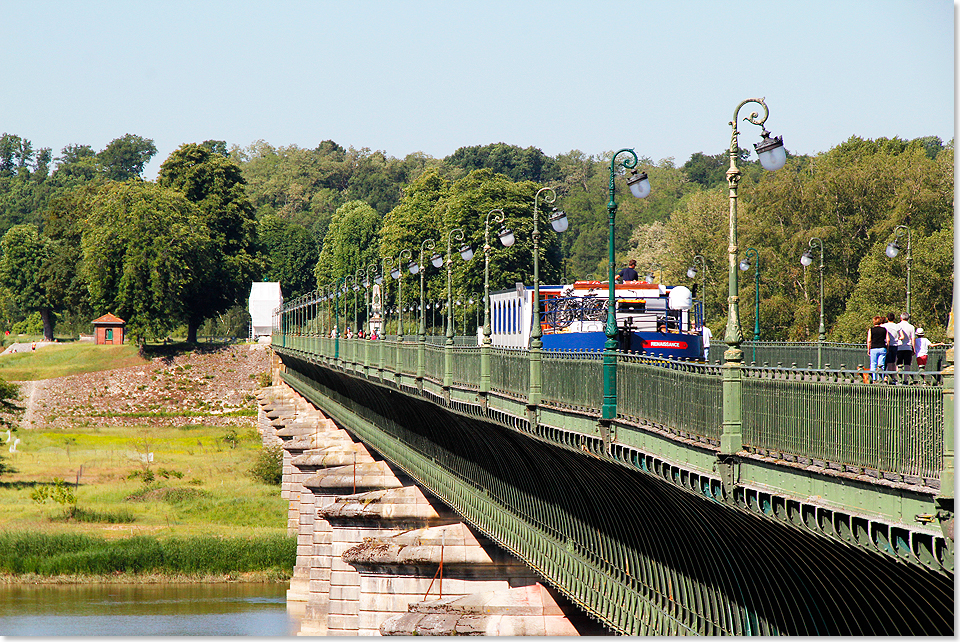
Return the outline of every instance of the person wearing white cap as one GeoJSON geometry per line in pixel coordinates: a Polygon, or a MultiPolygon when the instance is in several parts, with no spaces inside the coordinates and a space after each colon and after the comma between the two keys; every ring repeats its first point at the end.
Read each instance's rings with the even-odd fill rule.
{"type": "Polygon", "coordinates": [[[918,367],[926,365],[928,356],[928,349],[931,347],[942,346],[946,344],[940,343],[932,344],[924,335],[924,328],[917,328],[915,332],[916,337],[914,345],[914,349],[918,367]]]}

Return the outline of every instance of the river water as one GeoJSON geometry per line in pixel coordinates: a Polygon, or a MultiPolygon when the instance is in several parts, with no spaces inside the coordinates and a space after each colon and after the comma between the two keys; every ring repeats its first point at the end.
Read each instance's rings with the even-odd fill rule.
{"type": "Polygon", "coordinates": [[[86,636],[91,635],[146,636],[285,636],[295,634],[300,624],[287,614],[285,595],[289,585],[280,583],[270,584],[237,583],[233,584],[168,584],[146,585],[115,584],[77,585],[0,585],[0,636],[86,636]]]}

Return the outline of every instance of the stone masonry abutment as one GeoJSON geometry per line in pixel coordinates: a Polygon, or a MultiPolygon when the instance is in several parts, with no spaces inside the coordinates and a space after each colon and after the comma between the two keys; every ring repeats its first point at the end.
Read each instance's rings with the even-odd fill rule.
{"type": "Polygon", "coordinates": [[[606,633],[557,592],[541,583],[535,572],[460,519],[458,515],[375,452],[369,450],[286,384],[280,383],[258,391],[258,427],[264,447],[283,447],[282,497],[288,501],[288,532],[297,537],[297,557],[287,596],[288,611],[300,621],[299,635],[598,635],[606,633]]]}

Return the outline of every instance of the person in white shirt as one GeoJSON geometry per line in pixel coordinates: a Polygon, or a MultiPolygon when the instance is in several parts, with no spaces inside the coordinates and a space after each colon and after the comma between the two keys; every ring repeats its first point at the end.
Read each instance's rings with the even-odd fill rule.
{"type": "Polygon", "coordinates": [[[712,335],[712,333],[708,327],[704,324],[702,327],[702,337],[703,349],[704,361],[709,363],[709,352],[712,335]]]}
{"type": "Polygon", "coordinates": [[[912,366],[914,354],[915,326],[909,323],[910,314],[905,313],[900,314],[901,321],[898,325],[900,333],[899,338],[899,344],[897,350],[896,362],[897,366],[903,366],[904,369],[908,369],[912,366]]]}
{"type": "Polygon", "coordinates": [[[930,347],[942,346],[946,344],[942,343],[932,343],[924,335],[924,328],[917,328],[915,333],[916,337],[914,344],[914,350],[918,367],[925,367],[928,359],[928,351],[930,347]]]}
{"type": "Polygon", "coordinates": [[[884,367],[888,371],[894,371],[896,368],[896,361],[899,343],[899,325],[895,321],[895,316],[893,312],[889,312],[886,317],[887,321],[881,325],[887,330],[889,336],[888,339],[884,367]]]}

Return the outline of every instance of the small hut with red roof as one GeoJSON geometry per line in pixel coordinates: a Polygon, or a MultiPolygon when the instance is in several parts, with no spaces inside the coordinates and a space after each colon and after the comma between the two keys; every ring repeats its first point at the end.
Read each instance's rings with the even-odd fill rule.
{"type": "Polygon", "coordinates": [[[124,335],[125,321],[112,314],[108,313],[91,322],[94,327],[94,343],[97,345],[121,345],[124,340],[124,335]]]}

